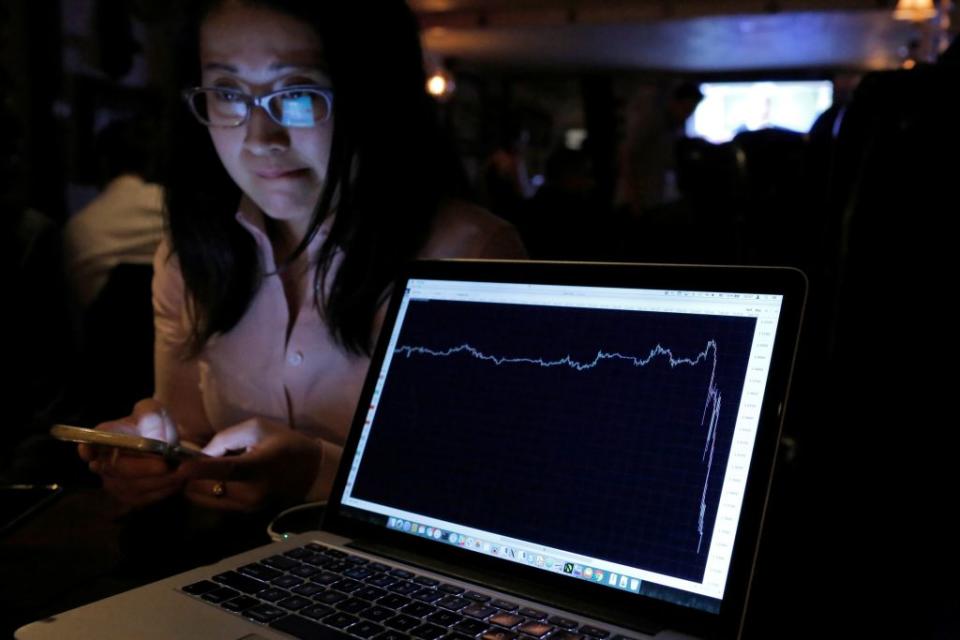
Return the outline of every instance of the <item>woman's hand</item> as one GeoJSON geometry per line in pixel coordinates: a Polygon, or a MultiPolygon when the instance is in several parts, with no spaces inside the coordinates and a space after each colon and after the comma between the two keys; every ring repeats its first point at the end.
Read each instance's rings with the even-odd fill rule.
{"type": "MultiPolygon", "coordinates": [[[[156,455],[135,453],[114,448],[85,444],[79,444],[79,456],[89,463],[90,470],[101,476],[104,489],[118,500],[127,509],[139,508],[159,501],[180,491],[185,483],[184,478],[171,469],[167,461],[156,455]]],[[[138,402],[131,416],[98,425],[96,429],[125,433],[175,443],[179,442],[176,426],[162,406],[152,398],[138,402]]]]}
{"type": "Polygon", "coordinates": [[[317,442],[285,425],[260,418],[255,418],[218,432],[203,451],[214,457],[185,461],[177,472],[186,480],[185,496],[196,504],[212,508],[247,511],[258,509],[272,502],[291,503],[304,500],[319,471],[323,447],[317,442]]]}

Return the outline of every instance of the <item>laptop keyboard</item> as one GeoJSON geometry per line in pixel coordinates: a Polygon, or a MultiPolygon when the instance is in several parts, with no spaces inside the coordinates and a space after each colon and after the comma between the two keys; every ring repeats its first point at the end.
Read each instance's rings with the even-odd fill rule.
{"type": "Polygon", "coordinates": [[[634,640],[607,630],[501,599],[313,543],[183,587],[182,591],[220,607],[299,638],[328,638],[337,637],[365,640],[634,640]]]}

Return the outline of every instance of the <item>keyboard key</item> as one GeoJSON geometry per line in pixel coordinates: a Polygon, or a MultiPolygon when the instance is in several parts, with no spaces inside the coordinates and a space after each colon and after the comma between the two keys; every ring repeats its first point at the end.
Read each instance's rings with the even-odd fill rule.
{"type": "Polygon", "coordinates": [[[372,576],[374,572],[363,566],[356,566],[345,571],[343,575],[356,580],[364,580],[372,576]]]}
{"type": "Polygon", "coordinates": [[[334,610],[327,606],[320,604],[314,604],[310,606],[300,610],[298,614],[315,619],[320,619],[334,612],[334,610]]]}
{"type": "Polygon", "coordinates": [[[435,602],[436,605],[453,611],[458,611],[471,604],[471,601],[461,597],[455,596],[447,596],[435,602]]]}
{"type": "Polygon", "coordinates": [[[388,571],[392,568],[382,563],[376,562],[372,562],[367,566],[372,570],[380,572],[384,572],[388,571]]]}
{"type": "Polygon", "coordinates": [[[370,603],[364,600],[357,598],[351,598],[336,605],[337,609],[350,614],[357,614],[360,612],[365,610],[370,607],[370,603]]]}
{"type": "Polygon", "coordinates": [[[300,596],[292,596],[276,602],[276,605],[288,610],[295,611],[302,609],[314,603],[310,600],[300,596]]]}
{"type": "Polygon", "coordinates": [[[305,583],[298,587],[292,589],[293,593],[307,597],[312,597],[325,591],[323,586],[313,583],[305,583]]]}
{"type": "Polygon", "coordinates": [[[414,574],[408,571],[400,569],[393,569],[389,571],[389,574],[397,578],[404,579],[409,579],[415,576],[414,574]]]}
{"type": "Polygon", "coordinates": [[[244,611],[243,615],[258,622],[268,623],[277,619],[287,614],[286,611],[268,604],[260,604],[244,611]]]}
{"type": "Polygon", "coordinates": [[[538,621],[530,621],[520,626],[517,630],[524,634],[531,636],[535,638],[540,638],[544,636],[548,633],[554,630],[554,626],[538,621]]]}
{"type": "Polygon", "coordinates": [[[324,572],[309,578],[314,582],[326,586],[331,585],[342,580],[341,576],[328,572],[324,572]]]}
{"type": "Polygon", "coordinates": [[[516,611],[519,606],[515,603],[499,599],[494,599],[490,604],[490,605],[498,608],[505,611],[516,611]]]}
{"type": "Polygon", "coordinates": [[[300,563],[293,559],[282,555],[277,555],[261,560],[261,564],[283,571],[287,571],[299,565],[300,563]]]}
{"type": "Polygon", "coordinates": [[[400,614],[385,621],[385,625],[392,628],[400,631],[407,632],[420,625],[420,620],[407,615],[400,614]]]}
{"type": "Polygon", "coordinates": [[[402,581],[389,587],[389,590],[400,595],[408,595],[421,589],[421,587],[410,582],[402,581]]]}
{"type": "Polygon", "coordinates": [[[385,590],[370,586],[366,586],[354,592],[353,595],[364,600],[373,601],[386,595],[387,593],[385,590]]]}
{"type": "Polygon", "coordinates": [[[349,578],[345,578],[329,586],[345,593],[351,593],[363,587],[363,583],[349,578]]]}
{"type": "Polygon", "coordinates": [[[509,630],[498,628],[490,628],[481,635],[481,640],[516,640],[517,634],[509,630]]]}
{"type": "Polygon", "coordinates": [[[396,594],[389,594],[375,601],[379,605],[393,609],[398,609],[410,602],[410,598],[396,594]]]}
{"type": "Polygon", "coordinates": [[[313,554],[313,555],[302,558],[302,563],[321,569],[326,568],[335,563],[335,561],[328,557],[322,554],[313,554]]]}
{"type": "Polygon", "coordinates": [[[460,633],[450,633],[441,640],[473,640],[473,638],[460,633]]]}
{"type": "Polygon", "coordinates": [[[317,543],[309,543],[304,548],[308,549],[308,550],[321,553],[325,553],[329,548],[324,545],[317,543]]]}
{"type": "Polygon", "coordinates": [[[204,593],[201,597],[205,600],[218,604],[226,601],[240,595],[238,591],[225,587],[221,587],[204,593]]]}
{"type": "Polygon", "coordinates": [[[410,631],[411,636],[425,640],[437,640],[447,634],[447,629],[433,624],[424,624],[410,631]]]}
{"type": "Polygon", "coordinates": [[[464,597],[475,602],[484,603],[488,602],[492,598],[490,596],[476,592],[472,591],[468,591],[462,595],[464,597]]]}
{"type": "Polygon", "coordinates": [[[300,564],[296,567],[290,569],[288,573],[294,576],[298,576],[302,578],[309,578],[321,572],[320,568],[311,566],[306,564],[300,564]]]}
{"type": "Polygon", "coordinates": [[[366,580],[367,584],[380,588],[388,588],[400,581],[386,574],[380,574],[372,576],[366,580]]]}
{"type": "Polygon", "coordinates": [[[340,560],[347,558],[348,554],[342,551],[330,548],[325,548],[322,552],[333,558],[340,560]]]}
{"type": "Polygon", "coordinates": [[[463,609],[460,613],[471,618],[484,619],[493,614],[497,613],[497,610],[493,608],[478,604],[474,604],[463,609]]]}
{"type": "MultiPolygon", "coordinates": [[[[272,585],[281,588],[288,589],[292,589],[301,585],[304,583],[304,579],[290,575],[282,575],[271,582],[272,585]]],[[[318,585],[313,585],[319,587],[318,585]]]]}
{"type": "Polygon", "coordinates": [[[542,620],[546,619],[548,614],[542,611],[527,607],[523,607],[519,609],[518,613],[524,617],[536,620],[542,620]]]}
{"type": "Polygon", "coordinates": [[[511,628],[525,621],[522,617],[509,613],[501,612],[489,618],[488,623],[507,628],[511,628]]]}
{"type": "Polygon", "coordinates": [[[181,589],[183,592],[193,595],[200,595],[209,591],[219,588],[219,585],[210,581],[204,580],[186,586],[181,589]]]}
{"type": "Polygon", "coordinates": [[[435,587],[439,584],[438,580],[424,576],[417,576],[412,580],[417,584],[428,587],[435,587]]]}
{"type": "Polygon", "coordinates": [[[292,558],[296,560],[301,560],[306,557],[313,555],[313,552],[306,547],[299,547],[290,550],[284,553],[285,556],[292,558]]]}
{"type": "Polygon", "coordinates": [[[315,601],[322,604],[333,605],[349,598],[347,595],[333,590],[329,590],[314,597],[315,601]]]}
{"type": "Polygon", "coordinates": [[[266,589],[268,585],[259,580],[231,571],[214,576],[213,580],[220,584],[237,590],[243,593],[250,594],[266,589]]]}
{"type": "Polygon", "coordinates": [[[435,589],[429,588],[423,588],[410,594],[411,598],[424,602],[431,603],[442,598],[443,594],[435,589]]]}
{"type": "Polygon", "coordinates": [[[282,575],[282,572],[281,572],[258,563],[254,563],[240,567],[237,572],[241,574],[267,582],[268,582],[282,575]]]}
{"type": "Polygon", "coordinates": [[[352,555],[347,555],[346,560],[352,564],[357,565],[364,565],[370,563],[369,559],[354,555],[350,554],[352,555]]]}
{"type": "Polygon", "coordinates": [[[579,630],[580,633],[594,638],[605,639],[611,635],[610,631],[600,628],[588,625],[582,625],[579,630]]]}
{"type": "Polygon", "coordinates": [[[246,609],[260,604],[260,601],[255,598],[244,595],[236,597],[221,604],[221,607],[227,610],[235,612],[240,612],[246,609]]]}
{"type": "Polygon", "coordinates": [[[326,567],[328,571],[334,572],[339,574],[348,569],[351,568],[352,565],[344,561],[335,561],[326,567]]]}
{"type": "Polygon", "coordinates": [[[461,587],[445,583],[438,585],[438,590],[446,594],[457,595],[463,594],[465,590],[461,587]]]}
{"type": "Polygon", "coordinates": [[[464,619],[463,617],[455,613],[445,610],[439,610],[426,617],[426,621],[446,627],[450,627],[464,619]]]}
{"type": "Polygon", "coordinates": [[[574,629],[578,626],[578,622],[568,619],[564,618],[560,616],[551,616],[548,621],[552,624],[564,629],[574,629]]]}
{"type": "Polygon", "coordinates": [[[410,637],[408,635],[395,630],[388,629],[383,633],[375,637],[373,640],[409,640],[410,637]]]}
{"type": "Polygon", "coordinates": [[[404,607],[399,611],[404,614],[419,618],[421,618],[436,611],[436,608],[431,605],[420,602],[412,602],[404,607]]]}
{"type": "Polygon", "coordinates": [[[276,602],[285,598],[290,597],[290,593],[282,589],[272,587],[261,591],[257,594],[260,599],[270,602],[276,602]]]}
{"type": "Polygon", "coordinates": [[[583,635],[574,633],[570,631],[560,630],[554,633],[550,636],[550,640],[585,640],[583,635]]]}
{"type": "Polygon", "coordinates": [[[465,619],[453,626],[453,630],[461,632],[472,637],[482,632],[488,628],[486,624],[472,619],[465,619]]]}
{"type": "Polygon", "coordinates": [[[376,622],[382,622],[397,614],[394,610],[381,606],[376,605],[358,613],[361,617],[376,622]]]}
{"type": "Polygon", "coordinates": [[[361,621],[347,629],[349,634],[365,639],[371,638],[384,630],[384,628],[367,620],[361,620],[361,621]]]}
{"type": "Polygon", "coordinates": [[[344,629],[358,622],[358,618],[348,614],[340,612],[336,612],[331,615],[323,619],[323,623],[339,629],[344,629]]]}

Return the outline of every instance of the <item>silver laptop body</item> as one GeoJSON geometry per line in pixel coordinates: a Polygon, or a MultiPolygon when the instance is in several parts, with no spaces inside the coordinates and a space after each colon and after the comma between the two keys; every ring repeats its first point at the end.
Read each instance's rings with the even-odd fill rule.
{"type": "Polygon", "coordinates": [[[16,638],[265,638],[314,637],[347,640],[616,640],[648,638],[740,637],[806,294],[805,278],[795,269],[454,261],[416,263],[398,280],[321,528],[34,623],[17,630],[16,638]]]}

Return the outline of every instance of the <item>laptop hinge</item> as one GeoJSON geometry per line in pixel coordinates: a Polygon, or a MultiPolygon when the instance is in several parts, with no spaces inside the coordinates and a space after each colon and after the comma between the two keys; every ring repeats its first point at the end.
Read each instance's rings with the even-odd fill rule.
{"type": "Polygon", "coordinates": [[[663,628],[647,620],[632,616],[627,625],[621,620],[624,612],[592,603],[587,603],[578,598],[567,597],[553,589],[549,589],[535,582],[507,576],[501,572],[485,571],[439,560],[435,558],[375,542],[354,539],[346,546],[395,560],[458,579],[515,595],[520,598],[537,601],[549,606],[562,609],[588,617],[609,622],[618,626],[624,626],[649,635],[656,635],[663,628]]]}

